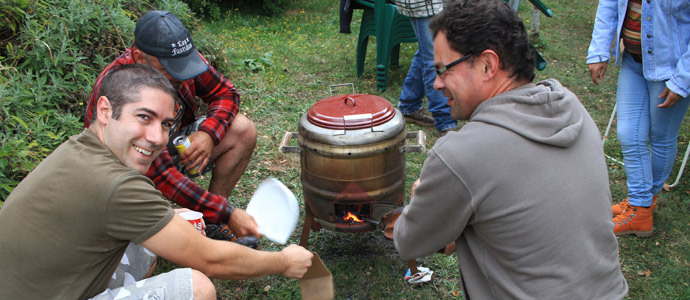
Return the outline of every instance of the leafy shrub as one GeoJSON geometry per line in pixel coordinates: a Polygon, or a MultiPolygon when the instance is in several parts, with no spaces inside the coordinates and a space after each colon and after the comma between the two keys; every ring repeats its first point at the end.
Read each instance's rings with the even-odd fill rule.
{"type": "Polygon", "coordinates": [[[0,3],[0,31],[0,35],[3,39],[7,38],[10,34],[15,34],[18,30],[19,26],[23,20],[24,12],[28,4],[28,0],[8,0],[0,3]]]}
{"type": "Polygon", "coordinates": [[[262,4],[262,8],[267,14],[271,15],[274,15],[279,14],[285,11],[289,4],[288,0],[260,0],[262,1],[258,1],[262,4]]]}
{"type": "Polygon", "coordinates": [[[220,1],[216,0],[185,0],[189,7],[195,14],[201,18],[204,18],[212,20],[218,20],[221,16],[221,10],[219,4],[220,1]]]}
{"type": "Polygon", "coordinates": [[[69,113],[61,113],[55,100],[61,98],[52,96],[64,93],[58,85],[48,84],[48,75],[30,71],[22,73],[13,74],[12,84],[1,85],[0,92],[0,121],[4,126],[0,131],[0,198],[4,199],[14,186],[48,154],[58,145],[66,140],[69,135],[78,132],[80,124],[75,116],[69,113]]]}
{"type": "MultiPolygon", "coordinates": [[[[22,22],[17,21],[12,25],[5,24],[1,26],[22,26],[16,28],[16,36],[13,43],[7,43],[0,54],[0,142],[0,205],[15,186],[47,155],[70,136],[79,132],[82,127],[82,117],[87,97],[96,78],[103,68],[131,44],[136,20],[145,12],[152,9],[168,10],[174,13],[190,28],[195,28],[195,18],[186,4],[178,0],[140,1],[101,0],[95,1],[71,0],[37,0],[27,2],[22,15],[22,22]]],[[[18,16],[20,12],[8,8],[7,4],[0,4],[0,16],[18,16]]]]}
{"type": "Polygon", "coordinates": [[[257,72],[261,71],[266,67],[271,67],[273,64],[272,56],[272,52],[267,52],[259,58],[257,59],[247,59],[243,60],[244,63],[246,68],[250,70],[252,72],[257,72]]]}
{"type": "Polygon", "coordinates": [[[236,0],[232,1],[214,0],[184,0],[184,2],[188,4],[191,10],[199,17],[211,20],[215,20],[220,19],[223,10],[226,10],[230,8],[247,9],[255,10],[262,14],[271,16],[280,14],[285,11],[289,4],[289,0],[236,0]]]}

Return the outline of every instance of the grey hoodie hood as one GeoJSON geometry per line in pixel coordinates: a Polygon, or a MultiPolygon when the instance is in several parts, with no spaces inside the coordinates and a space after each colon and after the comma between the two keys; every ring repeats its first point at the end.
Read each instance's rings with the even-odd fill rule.
{"type": "Polygon", "coordinates": [[[508,129],[530,140],[549,145],[566,148],[572,145],[579,135],[585,122],[584,109],[575,95],[569,90],[564,87],[556,79],[550,79],[540,82],[527,84],[518,88],[498,95],[485,101],[478,106],[470,117],[470,121],[476,121],[488,123],[508,129]]]}

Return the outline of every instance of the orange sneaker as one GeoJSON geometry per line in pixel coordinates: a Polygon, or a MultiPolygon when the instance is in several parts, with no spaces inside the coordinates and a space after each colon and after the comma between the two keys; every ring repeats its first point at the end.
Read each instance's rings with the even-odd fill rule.
{"type": "MultiPolygon", "coordinates": [[[[628,199],[626,196],[626,199],[616,204],[613,204],[611,207],[613,215],[614,216],[616,216],[622,214],[625,210],[625,208],[629,206],[628,203],[628,199]]],[[[655,210],[657,202],[657,195],[654,195],[653,198],[651,206],[651,210],[655,210]]]]}
{"type": "Polygon", "coordinates": [[[653,222],[652,207],[648,208],[636,206],[631,206],[629,203],[625,202],[625,207],[623,212],[613,218],[614,228],[614,233],[617,235],[623,235],[634,234],[639,237],[650,237],[653,232],[653,222]]]}

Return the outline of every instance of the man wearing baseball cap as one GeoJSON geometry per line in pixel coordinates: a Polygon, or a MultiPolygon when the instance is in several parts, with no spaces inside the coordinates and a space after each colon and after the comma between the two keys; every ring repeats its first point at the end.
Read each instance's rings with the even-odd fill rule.
{"type": "Polygon", "coordinates": [[[138,63],[149,65],[163,73],[177,91],[176,121],[171,131],[170,142],[180,135],[186,135],[189,143],[182,154],[170,144],[153,163],[146,173],[165,197],[186,208],[202,212],[207,225],[207,235],[212,238],[233,240],[253,247],[259,234],[256,223],[244,210],[235,207],[226,200],[247,166],[256,143],[256,129],[254,123],[239,112],[240,97],[234,85],[214,68],[197,52],[192,38],[187,29],[174,14],[164,11],[149,11],[136,24],[133,45],[102,71],[92,89],[84,118],[85,129],[92,123],[98,93],[104,76],[123,65],[138,63]],[[211,180],[208,191],[189,179],[207,171],[212,170],[211,180]],[[197,97],[208,105],[207,114],[199,117],[195,116],[198,107],[197,97]]]}
{"type": "Polygon", "coordinates": [[[204,59],[203,60],[193,45],[192,38],[180,20],[170,12],[160,11],[151,11],[143,16],[138,22],[134,32],[135,36],[134,44],[140,50],[157,58],[164,69],[172,78],[181,81],[196,77],[207,71],[209,67],[204,59]]]}

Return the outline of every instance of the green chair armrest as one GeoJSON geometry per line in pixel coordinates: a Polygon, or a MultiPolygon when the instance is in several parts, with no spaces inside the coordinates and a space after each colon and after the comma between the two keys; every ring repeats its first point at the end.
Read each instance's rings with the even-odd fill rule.
{"type": "Polygon", "coordinates": [[[373,1],[363,0],[352,0],[355,2],[361,5],[366,6],[372,8],[374,8],[374,3],[373,1]]]}
{"type": "Polygon", "coordinates": [[[552,11],[545,6],[540,0],[528,0],[544,14],[548,17],[552,17],[553,15],[552,11]]]}

